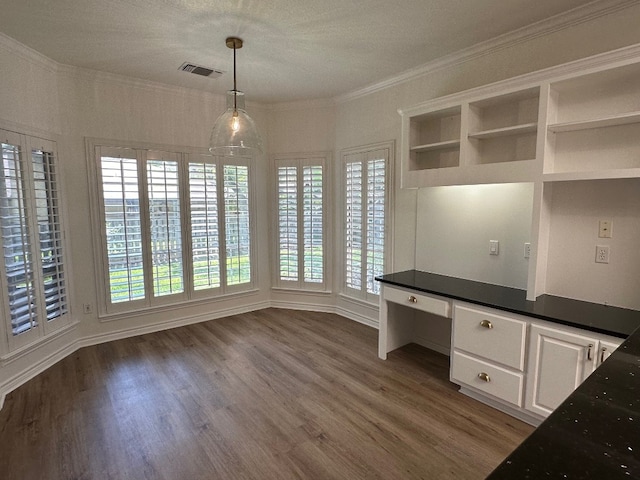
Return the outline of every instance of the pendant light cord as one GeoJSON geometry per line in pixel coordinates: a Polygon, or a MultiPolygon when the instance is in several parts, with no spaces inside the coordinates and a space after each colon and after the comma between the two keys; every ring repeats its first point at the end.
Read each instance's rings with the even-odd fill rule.
{"type": "Polygon", "coordinates": [[[237,115],[237,97],[236,76],[236,47],[234,43],[233,51],[234,63],[233,61],[234,72],[233,70],[234,80],[234,114],[237,115]]]}

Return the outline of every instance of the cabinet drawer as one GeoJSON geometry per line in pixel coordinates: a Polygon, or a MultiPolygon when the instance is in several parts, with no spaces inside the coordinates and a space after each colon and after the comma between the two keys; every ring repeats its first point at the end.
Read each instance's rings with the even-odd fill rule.
{"type": "Polygon", "coordinates": [[[452,358],[451,375],[452,381],[461,385],[468,386],[494,396],[519,407],[522,407],[522,397],[524,378],[524,374],[510,371],[496,365],[476,359],[454,350],[452,358]]]}
{"type": "Polygon", "coordinates": [[[463,306],[455,305],[452,348],[460,349],[522,371],[524,367],[525,347],[527,326],[526,322],[463,306]]]}
{"type": "Polygon", "coordinates": [[[451,306],[450,301],[437,297],[399,289],[385,287],[383,295],[385,300],[404,305],[420,310],[437,315],[450,318],[451,316],[451,306]]]}

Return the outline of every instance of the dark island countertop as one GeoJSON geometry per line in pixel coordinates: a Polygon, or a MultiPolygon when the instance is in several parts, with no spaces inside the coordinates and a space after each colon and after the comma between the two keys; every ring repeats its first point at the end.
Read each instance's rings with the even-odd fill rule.
{"type": "Polygon", "coordinates": [[[591,479],[604,480],[640,478],[640,329],[635,332],[599,367],[500,465],[489,475],[488,480],[515,479],[591,479]]]}
{"type": "Polygon", "coordinates": [[[384,275],[375,278],[383,283],[468,302],[509,312],[519,314],[621,338],[626,338],[640,326],[640,311],[610,306],[549,295],[541,295],[534,301],[526,300],[526,290],[506,287],[415,270],[408,270],[384,275]]]}
{"type": "Polygon", "coordinates": [[[534,301],[526,301],[526,291],[513,288],[503,287],[413,270],[380,276],[376,279],[384,283],[460,300],[619,337],[626,339],[619,348],[580,385],[522,444],[489,475],[488,480],[517,479],[640,479],[640,315],[638,311],[545,295],[534,301]]]}

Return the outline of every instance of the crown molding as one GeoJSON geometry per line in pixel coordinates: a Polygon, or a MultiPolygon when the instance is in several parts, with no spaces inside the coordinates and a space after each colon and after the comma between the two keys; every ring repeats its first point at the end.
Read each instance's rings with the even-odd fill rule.
{"type": "Polygon", "coordinates": [[[16,56],[46,69],[53,73],[57,73],[59,64],[53,60],[10,37],[0,31],[0,48],[1,48],[16,56]]]}
{"type": "Polygon", "coordinates": [[[445,108],[452,105],[457,104],[463,100],[474,101],[487,97],[494,96],[537,86],[541,83],[556,82],[575,77],[577,75],[583,75],[638,62],[640,58],[640,43],[614,50],[528,73],[518,76],[446,95],[404,108],[397,109],[399,114],[409,116],[421,113],[425,110],[445,108]]]}
{"type": "Polygon", "coordinates": [[[513,46],[605,16],[635,5],[640,4],[640,0],[596,0],[588,4],[526,26],[434,60],[423,65],[406,71],[400,74],[343,95],[334,98],[336,103],[343,103],[408,82],[433,72],[468,62],[513,46]]]}

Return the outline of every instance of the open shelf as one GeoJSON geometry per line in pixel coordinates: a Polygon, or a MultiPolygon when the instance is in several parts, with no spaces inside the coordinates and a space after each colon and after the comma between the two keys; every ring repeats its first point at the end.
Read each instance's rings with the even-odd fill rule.
{"type": "Polygon", "coordinates": [[[468,138],[482,139],[497,138],[507,136],[517,135],[529,133],[535,133],[537,129],[537,123],[528,123],[524,124],[511,126],[476,132],[472,132],[468,134],[468,138]]]}
{"type": "Polygon", "coordinates": [[[548,173],[543,175],[543,182],[549,182],[576,181],[590,180],[613,179],[636,178],[640,178],[640,168],[627,168],[625,169],[597,170],[591,171],[562,172],[558,173],[548,173]]]}
{"type": "Polygon", "coordinates": [[[556,133],[569,132],[592,129],[625,125],[636,123],[640,123],[640,112],[632,112],[602,118],[579,121],[568,122],[552,124],[548,126],[549,131],[556,133]]]}
{"type": "Polygon", "coordinates": [[[447,141],[415,146],[410,149],[413,152],[424,152],[442,150],[459,148],[460,144],[460,140],[451,140],[447,141]]]}

